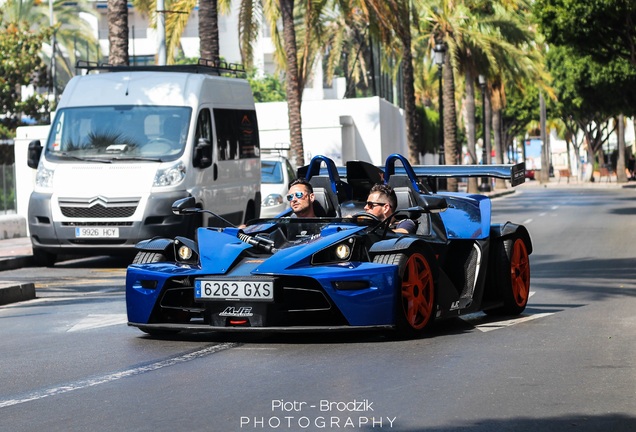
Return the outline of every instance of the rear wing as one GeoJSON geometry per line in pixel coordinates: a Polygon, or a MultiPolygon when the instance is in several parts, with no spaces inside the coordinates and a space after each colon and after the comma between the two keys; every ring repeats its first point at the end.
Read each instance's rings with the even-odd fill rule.
{"type": "MultiPolygon", "coordinates": [[[[503,165],[440,165],[412,166],[413,171],[418,177],[441,178],[458,178],[481,177],[488,177],[509,180],[512,186],[516,186],[525,183],[525,163],[503,165]]],[[[396,172],[400,172],[401,168],[396,168],[396,172]]]]}

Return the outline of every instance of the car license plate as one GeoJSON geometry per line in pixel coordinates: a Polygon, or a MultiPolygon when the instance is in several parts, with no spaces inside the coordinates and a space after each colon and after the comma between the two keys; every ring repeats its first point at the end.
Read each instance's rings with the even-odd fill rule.
{"type": "Polygon", "coordinates": [[[119,238],[119,229],[110,227],[75,227],[75,238],[119,238]]]}
{"type": "Polygon", "coordinates": [[[195,298],[200,299],[239,300],[252,300],[273,301],[274,281],[263,279],[245,281],[235,280],[220,280],[198,279],[195,282],[195,298]]]}

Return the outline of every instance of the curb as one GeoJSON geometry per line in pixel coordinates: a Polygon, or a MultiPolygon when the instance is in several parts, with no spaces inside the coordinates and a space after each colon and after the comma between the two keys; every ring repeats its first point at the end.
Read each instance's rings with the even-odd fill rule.
{"type": "MultiPolygon", "coordinates": [[[[4,305],[17,302],[34,299],[36,298],[35,291],[35,285],[32,283],[21,283],[23,284],[18,284],[6,286],[0,286],[0,305],[4,305]]],[[[11,282],[7,282],[6,284],[11,284],[11,282]]]]}
{"type": "Polygon", "coordinates": [[[9,270],[13,270],[33,266],[34,263],[33,256],[29,255],[23,255],[21,256],[17,256],[5,258],[0,258],[0,271],[9,270]]]}

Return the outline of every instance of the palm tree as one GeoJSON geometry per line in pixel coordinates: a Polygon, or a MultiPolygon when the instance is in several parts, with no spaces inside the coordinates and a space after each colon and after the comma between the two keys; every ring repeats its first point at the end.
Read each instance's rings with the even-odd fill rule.
{"type": "Polygon", "coordinates": [[[389,49],[395,46],[395,39],[399,40],[399,54],[401,58],[401,64],[404,104],[404,112],[407,130],[407,136],[409,152],[408,159],[413,164],[419,164],[419,138],[421,134],[419,128],[420,122],[417,114],[415,101],[414,72],[412,50],[412,44],[411,21],[413,9],[409,0],[361,0],[360,5],[362,10],[369,21],[377,24],[377,28],[381,39],[389,49]]]}
{"type": "Polygon", "coordinates": [[[100,58],[98,44],[88,21],[80,17],[80,13],[94,14],[88,2],[82,1],[70,3],[65,0],[55,0],[52,4],[35,0],[7,0],[3,5],[0,21],[5,23],[12,22],[32,28],[46,28],[52,25],[55,33],[48,50],[42,52],[42,56],[45,62],[55,63],[56,87],[62,89],[67,81],[74,75],[74,66],[77,60],[86,57],[89,61],[92,52],[96,60],[100,58]],[[50,58],[54,51],[55,59],[50,58]],[[78,48],[78,41],[83,46],[78,48]],[[53,10],[53,17],[49,16],[53,10]],[[55,44],[53,49],[53,39],[55,44]]]}
{"type": "Polygon", "coordinates": [[[128,44],[128,15],[127,0],[108,0],[107,7],[108,7],[107,14],[109,38],[109,63],[115,65],[129,65],[128,44]]]}

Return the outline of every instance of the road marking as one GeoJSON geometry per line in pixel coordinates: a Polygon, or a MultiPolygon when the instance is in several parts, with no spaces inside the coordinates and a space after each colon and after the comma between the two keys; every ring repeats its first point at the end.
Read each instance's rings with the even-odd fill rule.
{"type": "Polygon", "coordinates": [[[0,400],[0,408],[8,407],[66,393],[91,387],[150,372],[167,367],[187,362],[238,346],[238,343],[222,343],[189,353],[170,358],[147,365],[121,371],[90,379],[78,381],[47,389],[40,390],[26,395],[19,398],[0,400]]]}
{"type": "Polygon", "coordinates": [[[542,313],[525,316],[520,317],[503,321],[495,321],[477,325],[474,327],[478,330],[482,332],[487,332],[507,327],[529,321],[548,316],[554,314],[552,311],[548,313],[542,313]]]}
{"type": "Polygon", "coordinates": [[[127,314],[91,314],[81,320],[67,331],[70,332],[92,329],[127,323],[127,314]]]}
{"type": "Polygon", "coordinates": [[[526,225],[531,223],[533,220],[534,219],[530,218],[522,222],[522,225],[526,225]]]}

